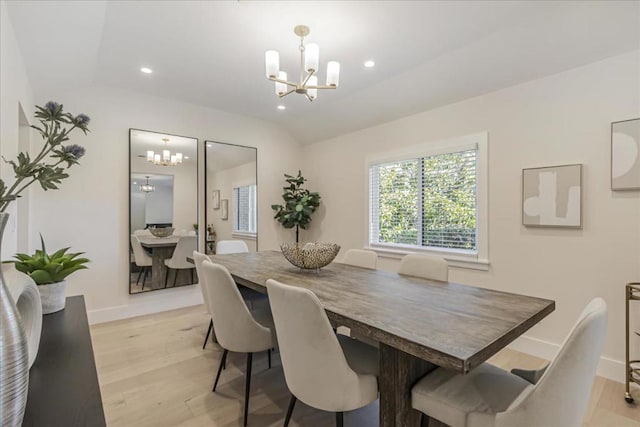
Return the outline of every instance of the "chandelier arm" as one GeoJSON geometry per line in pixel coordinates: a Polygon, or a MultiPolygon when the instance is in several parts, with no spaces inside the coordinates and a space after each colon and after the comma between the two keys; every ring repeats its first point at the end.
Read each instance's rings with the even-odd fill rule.
{"type": "Polygon", "coordinates": [[[295,92],[296,88],[292,89],[285,93],[278,95],[280,97],[278,98],[282,98],[294,92],[295,92]]]}
{"type": "Polygon", "coordinates": [[[304,94],[307,99],[311,102],[313,102],[313,99],[306,93],[304,94]]]}
{"type": "Polygon", "coordinates": [[[284,80],[272,77],[269,77],[269,80],[276,82],[277,82],[291,86],[297,87],[298,85],[298,84],[284,80]]]}
{"type": "Polygon", "coordinates": [[[338,88],[336,86],[326,85],[317,85],[315,86],[306,86],[307,89],[334,89],[338,88]]]}
{"type": "Polygon", "coordinates": [[[309,71],[307,75],[304,79],[300,85],[304,87],[312,75],[315,74],[315,71],[312,70],[310,73],[309,71]]]}

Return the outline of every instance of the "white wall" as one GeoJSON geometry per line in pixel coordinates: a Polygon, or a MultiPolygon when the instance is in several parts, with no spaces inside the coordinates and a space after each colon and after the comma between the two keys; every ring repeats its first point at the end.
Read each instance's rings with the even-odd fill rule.
{"type": "MultiPolygon", "coordinates": [[[[367,222],[365,155],[406,146],[484,131],[489,131],[489,257],[491,265],[488,272],[451,268],[451,281],[553,299],[557,305],[556,311],[526,334],[532,339],[520,339],[520,347],[550,357],[561,342],[584,306],[594,296],[603,296],[609,305],[609,324],[604,353],[603,374],[621,379],[624,371],[622,365],[605,359],[624,360],[624,284],[640,280],[640,192],[611,192],[610,187],[610,122],[640,117],[640,52],[634,52],[524,84],[314,144],[303,149],[303,174],[309,179],[308,187],[319,192],[323,198],[321,207],[304,239],[340,243],[344,249],[365,247],[367,222]],[[523,168],[566,164],[583,163],[583,230],[528,228],[521,226],[521,174],[523,168]]],[[[393,271],[397,266],[397,260],[383,259],[379,266],[393,271]]]]}
{"type": "MultiPolygon", "coordinates": [[[[82,87],[71,91],[50,91],[38,95],[38,103],[52,99],[64,103],[66,109],[74,113],[84,112],[91,117],[89,136],[74,135],[71,142],[86,146],[87,153],[78,166],[74,166],[59,191],[49,192],[34,191],[31,203],[33,233],[42,232],[47,238],[49,249],[70,245],[75,250],[84,250],[92,261],[89,270],[78,272],[69,278],[69,294],[85,294],[91,322],[101,321],[163,310],[202,302],[199,289],[193,286],[135,295],[128,295],[128,257],[129,249],[128,188],[130,184],[128,167],[129,151],[128,133],[130,127],[199,138],[202,149],[204,139],[258,147],[259,216],[259,249],[276,249],[283,238],[282,230],[276,222],[271,220],[270,204],[279,199],[283,174],[298,168],[300,148],[291,137],[275,126],[262,121],[180,102],[105,87],[82,87]]],[[[32,246],[36,243],[32,235],[32,246]]],[[[199,187],[203,192],[203,183],[199,187]]]]}
{"type": "MultiPolygon", "coordinates": [[[[213,191],[220,190],[220,200],[228,199],[228,220],[222,220],[222,209],[214,209],[211,203],[208,204],[208,210],[207,223],[213,224],[217,234],[216,241],[236,239],[244,240],[251,252],[256,251],[256,241],[252,239],[236,237],[232,236],[233,228],[233,188],[254,184],[256,183],[256,162],[251,162],[235,167],[219,171],[210,171],[210,182],[207,183],[208,200],[212,199],[213,191]]],[[[261,215],[266,221],[272,219],[266,215],[261,215]]]]}
{"type": "MultiPolygon", "coordinates": [[[[20,107],[24,111],[24,115],[29,118],[32,116],[34,103],[32,91],[28,80],[21,55],[8,14],[7,6],[3,0],[0,4],[0,113],[0,155],[9,160],[15,159],[19,150],[24,146],[28,146],[32,135],[23,128],[20,133],[20,107]]],[[[20,209],[21,221],[17,219],[18,209],[18,203],[14,202],[7,211],[11,216],[5,231],[0,259],[9,259],[18,249],[25,250],[24,245],[19,245],[18,236],[26,237],[24,233],[18,233],[17,224],[26,227],[24,217],[28,210],[20,209]]],[[[9,187],[15,182],[12,168],[0,160],[0,176],[9,187]]],[[[28,200],[21,200],[22,207],[28,207],[28,200]]],[[[24,191],[23,195],[24,199],[28,199],[30,191],[24,191]]]]}

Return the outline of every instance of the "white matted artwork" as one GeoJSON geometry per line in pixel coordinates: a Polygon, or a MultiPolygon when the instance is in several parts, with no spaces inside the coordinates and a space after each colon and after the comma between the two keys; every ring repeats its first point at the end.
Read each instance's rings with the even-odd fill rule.
{"type": "Polygon", "coordinates": [[[224,220],[228,220],[228,199],[225,199],[221,200],[221,219],[224,220]]]}
{"type": "Polygon", "coordinates": [[[640,190],[640,118],[625,121],[615,122],[611,123],[611,190],[640,190]]]}
{"type": "Polygon", "coordinates": [[[215,211],[216,210],[220,208],[220,190],[214,190],[212,194],[212,207],[215,211]]]}
{"type": "Polygon", "coordinates": [[[523,169],[523,225],[537,227],[561,227],[582,228],[581,204],[582,188],[581,182],[582,168],[581,164],[523,169]]]}

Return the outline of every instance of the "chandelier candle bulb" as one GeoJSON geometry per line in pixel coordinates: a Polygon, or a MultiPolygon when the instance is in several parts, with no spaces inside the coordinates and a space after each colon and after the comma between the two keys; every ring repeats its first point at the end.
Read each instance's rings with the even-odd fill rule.
{"type": "Polygon", "coordinates": [[[154,161],[154,152],[150,150],[148,151],[147,152],[147,161],[152,162],[154,161]]]}
{"type": "Polygon", "coordinates": [[[176,153],[176,163],[178,163],[178,164],[182,163],[183,159],[183,157],[182,153],[176,153]]]}
{"type": "Polygon", "coordinates": [[[158,164],[159,163],[161,162],[161,158],[160,154],[155,154],[153,159],[154,163],[158,164]]]}
{"type": "MultiPolygon", "coordinates": [[[[318,90],[317,88],[307,88],[307,93],[310,99],[313,100],[317,98],[317,94],[318,90]]],[[[310,87],[317,86],[318,82],[317,76],[314,75],[308,78],[308,86],[310,87]]]]}
{"type": "Polygon", "coordinates": [[[265,51],[266,75],[267,78],[274,78],[278,76],[279,68],[279,56],[278,52],[273,50],[265,51]]]}
{"type": "Polygon", "coordinates": [[[331,61],[327,63],[327,75],[326,82],[328,86],[338,87],[339,83],[339,78],[340,64],[335,61],[331,61]]]}
{"type": "MultiPolygon", "coordinates": [[[[287,91],[287,86],[285,83],[275,82],[276,92],[276,94],[280,96],[286,93],[287,91]]],[[[287,80],[287,73],[283,71],[278,72],[278,79],[285,81],[287,80]]]]}
{"type": "Polygon", "coordinates": [[[169,150],[163,150],[162,157],[164,162],[169,162],[171,158],[171,154],[169,150]]]}
{"type": "Polygon", "coordinates": [[[307,72],[312,73],[318,70],[319,62],[319,44],[310,43],[305,46],[304,52],[305,64],[305,68],[307,72]]]}

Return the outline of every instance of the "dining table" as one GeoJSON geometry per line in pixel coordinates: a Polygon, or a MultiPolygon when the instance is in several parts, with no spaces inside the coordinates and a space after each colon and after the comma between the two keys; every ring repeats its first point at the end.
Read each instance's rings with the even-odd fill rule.
{"type": "Polygon", "coordinates": [[[165,287],[165,280],[167,272],[164,263],[165,260],[172,257],[174,251],[180,237],[173,235],[165,237],[156,237],[152,235],[140,235],[138,238],[142,247],[149,251],[150,251],[152,259],[151,289],[159,289],[165,287]]]}
{"type": "Polygon", "coordinates": [[[310,289],[320,300],[328,317],[334,324],[347,327],[359,335],[378,342],[380,352],[379,397],[380,427],[412,427],[419,425],[420,413],[411,408],[411,388],[420,378],[439,367],[464,375],[487,360],[555,310],[555,302],[547,299],[450,282],[445,282],[407,276],[393,272],[367,269],[334,262],[318,271],[301,269],[292,265],[278,251],[263,251],[250,253],[221,255],[210,255],[211,261],[226,266],[237,284],[266,294],[266,280],[274,279],[285,284],[310,289]]]}

